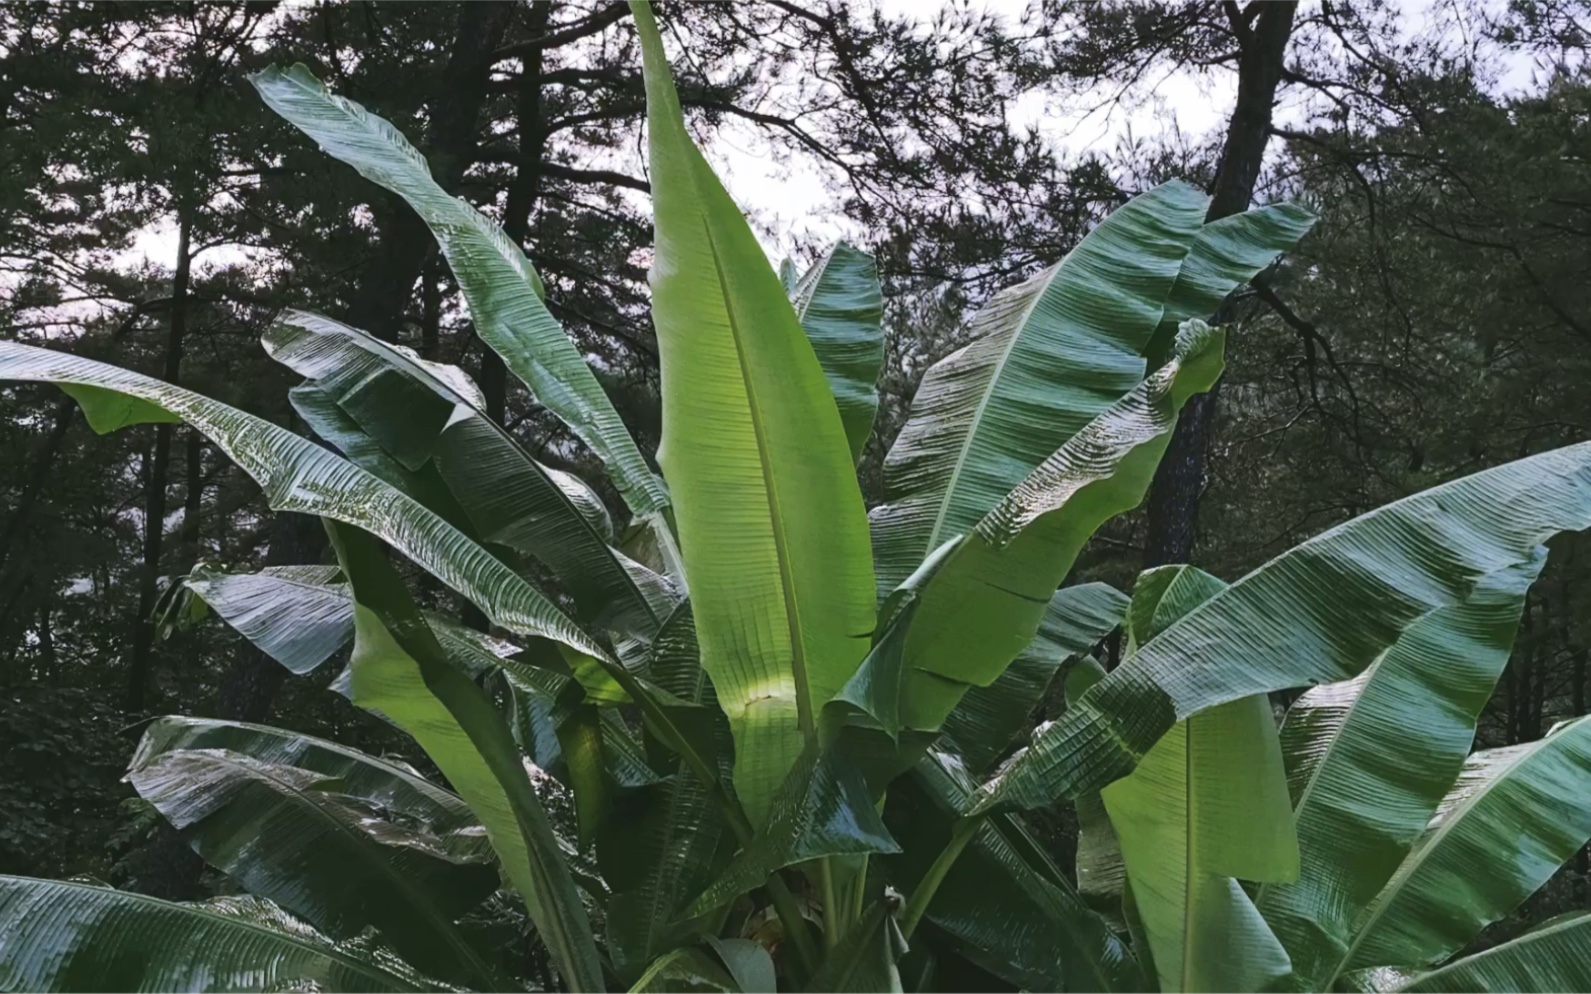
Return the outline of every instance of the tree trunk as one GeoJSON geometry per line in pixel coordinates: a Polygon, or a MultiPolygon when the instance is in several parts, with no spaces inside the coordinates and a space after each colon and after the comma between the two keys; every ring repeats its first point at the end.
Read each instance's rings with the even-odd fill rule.
{"type": "MultiPolygon", "coordinates": [[[[152,614],[158,593],[166,502],[166,491],[173,424],[157,424],[153,452],[147,474],[147,492],[144,519],[144,553],[126,697],[126,710],[139,713],[145,708],[152,669],[156,627],[152,614]]],[[[173,384],[179,381],[186,326],[191,257],[190,251],[191,215],[186,207],[178,207],[179,230],[168,337],[163,372],[164,381],[173,384]]]]}
{"type": "MultiPolygon", "coordinates": [[[[1296,10],[1296,0],[1263,3],[1251,28],[1238,16],[1233,23],[1239,37],[1239,90],[1212,189],[1206,223],[1246,210],[1251,202],[1269,136],[1273,106],[1296,10]]],[[[1192,397],[1185,405],[1153,483],[1148,501],[1148,528],[1144,566],[1190,561],[1194,544],[1198,510],[1204,484],[1206,452],[1218,397],[1218,383],[1210,392],[1192,397]]]]}

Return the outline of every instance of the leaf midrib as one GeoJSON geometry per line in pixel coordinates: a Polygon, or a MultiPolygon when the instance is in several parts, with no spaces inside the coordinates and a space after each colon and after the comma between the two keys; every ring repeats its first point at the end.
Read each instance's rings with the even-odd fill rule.
{"type": "MultiPolygon", "coordinates": [[[[1008,339],[994,367],[967,429],[949,478],[924,550],[924,554],[938,547],[940,535],[974,439],[1008,361],[1015,350],[1016,344],[1041,299],[1047,295],[1054,281],[1070,255],[1042,274],[1043,287],[1034,291],[1032,298],[1022,310],[1020,318],[1011,327],[1008,339]]],[[[975,341],[964,348],[969,349],[979,343],[975,341]]]]}
{"type": "MultiPolygon", "coordinates": [[[[698,177],[700,152],[685,157],[697,198],[699,213],[709,248],[713,255],[715,271],[731,333],[757,446],[757,453],[763,478],[772,535],[779,569],[781,590],[792,657],[792,672],[797,685],[796,703],[798,723],[805,738],[810,739],[815,735],[811,683],[802,636],[799,601],[795,588],[794,576],[766,433],[750,371],[747,365],[743,334],[738,320],[716,240],[707,217],[706,202],[698,177]]],[[[743,709],[748,702],[735,702],[743,709]]]]}

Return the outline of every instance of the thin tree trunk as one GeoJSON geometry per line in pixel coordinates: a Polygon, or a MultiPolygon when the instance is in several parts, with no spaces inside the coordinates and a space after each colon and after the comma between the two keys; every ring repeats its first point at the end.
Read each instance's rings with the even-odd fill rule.
{"type": "MultiPolygon", "coordinates": [[[[166,490],[173,425],[167,423],[156,425],[155,444],[148,473],[144,525],[144,554],[126,697],[126,709],[137,713],[145,708],[152,669],[156,627],[152,613],[158,593],[166,502],[166,490]]],[[[173,296],[163,374],[165,381],[172,384],[179,382],[186,328],[191,256],[190,251],[191,215],[186,207],[178,207],[179,228],[176,265],[173,280],[173,296]]]]}
{"type": "MultiPolygon", "coordinates": [[[[1247,210],[1257,183],[1270,130],[1274,100],[1297,7],[1295,0],[1262,3],[1252,27],[1245,24],[1241,15],[1232,18],[1239,37],[1239,90],[1214,182],[1207,223],[1247,210]]],[[[1218,384],[1210,392],[1192,397],[1185,405],[1171,441],[1159,467],[1148,499],[1148,530],[1144,559],[1146,566],[1189,561],[1193,551],[1199,505],[1204,484],[1206,453],[1218,397],[1218,384]]]]}
{"type": "Polygon", "coordinates": [[[185,478],[186,491],[182,524],[180,532],[177,559],[178,571],[183,574],[189,573],[198,561],[202,524],[202,505],[205,486],[203,471],[204,436],[196,429],[188,428],[186,441],[185,478]]]}

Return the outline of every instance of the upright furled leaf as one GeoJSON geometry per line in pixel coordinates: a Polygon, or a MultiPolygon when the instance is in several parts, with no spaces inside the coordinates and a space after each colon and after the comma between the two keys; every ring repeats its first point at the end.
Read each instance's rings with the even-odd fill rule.
{"type": "MultiPolygon", "coordinates": [[[[380,537],[483,610],[495,623],[520,634],[544,637],[590,654],[604,651],[541,593],[451,524],[381,478],[280,427],[193,392],[133,372],[49,350],[0,341],[0,379],[55,383],[72,393],[83,386],[136,399],[141,405],[124,410],[139,418],[150,411],[165,411],[199,430],[261,486],[271,509],[316,515],[364,529],[380,537]]],[[[95,426],[106,432],[136,421],[102,421],[95,426]]]]}
{"type": "Polygon", "coordinates": [[[328,524],[332,542],[355,599],[356,640],[351,665],[351,697],[357,705],[377,711],[412,735],[479,817],[509,879],[519,891],[563,981],[572,990],[602,990],[603,983],[600,963],[586,914],[566,860],[503,717],[493,700],[463,672],[452,665],[379,544],[369,535],[345,526],[328,524]]]}
{"type": "Polygon", "coordinates": [[[1178,412],[1190,396],[1208,389],[1221,372],[1223,333],[1200,322],[1189,322],[1179,337],[1178,356],[1079,431],[1001,500],[951,552],[924,585],[919,610],[907,638],[907,727],[936,730],[969,686],[991,684],[1037,632],[1050,600],[1088,538],[1108,519],[1139,504],[1174,428],[1178,412]]]}
{"type": "Polygon", "coordinates": [[[1442,801],[1426,833],[1417,842],[1385,888],[1355,924],[1355,933],[1338,967],[1343,971],[1382,966],[1415,967],[1435,964],[1468,944],[1488,925],[1508,915],[1552,876],[1591,836],[1591,718],[1581,718],[1558,727],[1538,742],[1474,753],[1466,763],[1452,790],[1442,801]]]}
{"type": "Polygon", "coordinates": [[[1067,440],[1144,379],[1143,351],[1163,317],[1163,306],[1206,212],[1207,197],[1191,186],[1175,180],[1138,197],[1110,215],[1058,264],[993,298],[969,325],[972,343],[935,364],[925,376],[913,401],[911,415],[885,460],[886,503],[873,511],[872,522],[881,596],[899,584],[933,549],[954,536],[970,532],[982,517],[1067,440]]]}
{"type": "Polygon", "coordinates": [[[204,904],[180,904],[85,883],[0,876],[0,990],[57,992],[215,990],[427,991],[436,989],[436,981],[413,974],[399,963],[385,962],[365,952],[336,945],[312,929],[280,915],[252,914],[236,899],[204,904]]]}
{"type": "MultiPolygon", "coordinates": [[[[1296,877],[1299,858],[1276,729],[1267,698],[1262,695],[1221,705],[1182,721],[1156,743],[1132,774],[1106,787],[1102,793],[1163,991],[1259,991],[1289,973],[1288,957],[1236,880],[1283,881],[1296,877]]],[[[1129,611],[1129,652],[1226,587],[1220,580],[1190,566],[1167,566],[1140,575],[1129,611]]]]}
{"type": "Polygon", "coordinates": [[[683,118],[651,9],[637,2],[631,6],[641,35],[648,106],[648,136],[657,246],[651,277],[662,377],[664,435],[659,457],[675,497],[681,548],[704,665],[735,733],[735,786],[754,821],[761,822],[774,793],[815,731],[817,711],[849,678],[866,652],[873,625],[873,581],[865,512],[840,417],[819,363],[779,282],[745,220],[685,131],[683,118]]]}
{"type": "Polygon", "coordinates": [[[1308,540],[1247,575],[1141,647],[1133,665],[1111,673],[1057,721],[1040,730],[1030,748],[1012,760],[988,786],[978,810],[1002,806],[1035,807],[1102,786],[1130,772],[1146,751],[1176,722],[1206,708],[1259,693],[1353,678],[1383,653],[1408,628],[1432,612],[1462,602],[1488,574],[1536,559],[1538,544],[1556,533],[1591,526],[1591,443],[1583,443],[1498,466],[1387,505],[1308,540]]]}
{"type": "Polygon", "coordinates": [[[859,459],[872,429],[878,404],[877,381],[884,359],[882,325],[883,305],[875,258],[843,241],[837,243],[787,290],[800,321],[828,381],[842,419],[853,460],[859,459]]]}
{"type": "Polygon", "coordinates": [[[1255,902],[1288,951],[1298,978],[1312,989],[1322,989],[1339,966],[1357,918],[1394,874],[1460,770],[1473,742],[1476,721],[1509,657],[1528,588],[1545,562],[1539,557],[1484,578],[1463,602],[1437,611],[1409,628],[1381,658],[1351,681],[1320,686],[1304,694],[1289,710],[1282,733],[1303,860],[1298,882],[1261,887],[1255,902]]]}
{"type": "Polygon", "coordinates": [[[642,567],[608,545],[613,528],[599,499],[579,479],[539,464],[512,435],[488,419],[478,389],[458,368],[425,361],[402,348],[311,312],[287,311],[267,330],[262,340],[273,358],[303,375],[411,473],[432,465],[479,540],[505,546],[539,559],[558,575],[588,622],[649,638],[662,618],[635,580],[642,567]]]}
{"type": "Polygon", "coordinates": [[[156,807],[197,853],[252,893],[282,906],[334,938],[347,940],[374,926],[408,962],[437,977],[453,982],[492,985],[494,972],[458,930],[455,921],[496,889],[499,875],[491,864],[461,862],[424,822],[408,824],[389,818],[380,808],[341,791],[339,783],[315,772],[219,748],[169,750],[133,766],[127,778],[142,797],[156,807]]]}
{"type": "Polygon", "coordinates": [[[493,222],[437,186],[424,157],[390,123],[353,102],[331,94],[305,67],[299,64],[287,69],[273,66],[249,78],[270,108],[317,142],[324,151],[355,168],[363,176],[405,199],[433,231],[468,303],[477,335],[503,357],[506,366],[525,383],[537,400],[560,417],[605,462],[628,505],[636,515],[656,519],[668,505],[667,491],[647,466],[631,436],[581,354],[541,301],[541,280],[518,246],[493,222]]]}

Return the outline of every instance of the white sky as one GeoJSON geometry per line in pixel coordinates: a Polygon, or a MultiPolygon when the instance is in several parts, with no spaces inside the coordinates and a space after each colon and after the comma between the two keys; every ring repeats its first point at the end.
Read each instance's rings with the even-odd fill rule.
{"type": "MultiPolygon", "coordinates": [[[[733,120],[717,132],[706,151],[737,202],[752,215],[766,249],[775,261],[790,253],[797,243],[865,235],[831,207],[822,165],[813,158],[770,143],[753,123],[733,120]]],[[[1079,108],[1065,109],[1043,92],[1029,91],[1007,108],[1014,127],[1034,126],[1056,147],[1074,155],[1090,148],[1113,149],[1123,137],[1151,140],[1179,132],[1196,141],[1223,128],[1235,98],[1235,72],[1219,71],[1207,74],[1173,73],[1140,88],[1139,99],[1087,113],[1079,108]]],[[[174,224],[168,221],[138,233],[128,262],[146,260],[169,269],[176,242],[174,224]]],[[[1411,35],[1442,24],[1452,28],[1455,8],[1444,0],[1405,0],[1401,13],[1411,35]]],[[[1499,91],[1516,92],[1530,87],[1534,67],[1525,56],[1517,56],[1496,65],[1499,91]]],[[[904,14],[926,23],[938,9],[940,0],[874,0],[887,14],[904,14]]],[[[1014,23],[1028,0],[966,0],[974,11],[986,11],[1014,23]]],[[[222,246],[208,250],[195,264],[201,271],[249,254],[237,246],[222,246]]],[[[1279,124],[1296,124],[1306,116],[1297,96],[1285,96],[1277,112],[1279,124]]],[[[627,171],[640,172],[638,163],[619,162],[627,171]]],[[[1461,38],[1462,28],[1451,32],[1461,38]]]]}

